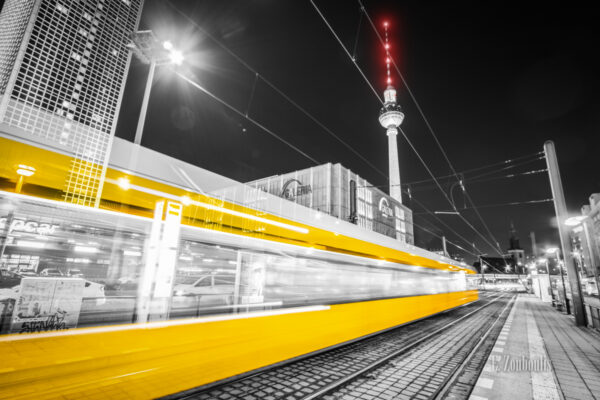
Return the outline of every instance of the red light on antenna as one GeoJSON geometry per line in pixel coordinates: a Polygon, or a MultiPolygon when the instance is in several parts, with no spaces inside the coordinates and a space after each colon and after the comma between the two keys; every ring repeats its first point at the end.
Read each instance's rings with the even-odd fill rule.
{"type": "Polygon", "coordinates": [[[392,83],[392,81],[390,77],[387,78],[387,83],[390,84],[392,83]]]}
{"type": "Polygon", "coordinates": [[[389,49],[390,47],[390,46],[387,42],[385,45],[385,49],[389,49]]]}
{"type": "Polygon", "coordinates": [[[389,57],[387,58],[386,59],[386,63],[388,63],[388,65],[391,61],[389,57]]]}
{"type": "Polygon", "coordinates": [[[388,26],[388,22],[386,21],[385,20],[383,24],[386,28],[388,26]]]}

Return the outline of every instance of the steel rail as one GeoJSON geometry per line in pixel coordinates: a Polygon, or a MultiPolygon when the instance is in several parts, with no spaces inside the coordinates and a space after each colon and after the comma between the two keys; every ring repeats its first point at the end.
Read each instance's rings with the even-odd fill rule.
{"type": "Polygon", "coordinates": [[[363,375],[364,375],[389,361],[389,360],[405,353],[429,339],[444,331],[492,304],[505,297],[505,294],[501,294],[485,304],[469,313],[447,324],[424,336],[374,362],[369,365],[330,384],[302,398],[302,400],[313,400],[326,395],[331,392],[342,387],[363,375]]]}
{"type": "MultiPolygon", "coordinates": [[[[514,295],[509,302],[479,340],[462,362],[457,365],[431,397],[436,400],[445,399],[456,382],[458,378],[459,378],[490,335],[498,322],[509,308],[509,306],[513,307],[516,298],[514,295]]],[[[469,384],[469,392],[466,396],[467,399],[472,392],[475,384],[481,373],[480,369],[474,378],[473,384],[469,384]]],[[[492,345],[495,345],[497,338],[493,341],[492,345]]]]}

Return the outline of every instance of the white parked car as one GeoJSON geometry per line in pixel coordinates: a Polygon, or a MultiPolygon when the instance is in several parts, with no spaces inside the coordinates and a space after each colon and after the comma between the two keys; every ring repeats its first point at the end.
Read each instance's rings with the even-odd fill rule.
{"type": "Polygon", "coordinates": [[[85,281],[83,293],[83,298],[96,298],[96,305],[103,305],[106,301],[104,289],[104,285],[86,280],[85,281]]]}
{"type": "Polygon", "coordinates": [[[175,296],[200,296],[200,301],[202,302],[231,304],[234,292],[235,278],[233,275],[207,275],[199,278],[192,283],[188,284],[176,284],[173,291],[175,296]]]}
{"type": "Polygon", "coordinates": [[[43,270],[42,270],[40,274],[40,276],[58,277],[63,276],[63,273],[59,270],[55,268],[47,268],[43,270]]]}

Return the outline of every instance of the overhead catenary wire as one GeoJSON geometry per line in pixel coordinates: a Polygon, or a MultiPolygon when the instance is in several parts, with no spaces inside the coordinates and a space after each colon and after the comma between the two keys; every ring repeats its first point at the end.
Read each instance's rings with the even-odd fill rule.
{"type": "Polygon", "coordinates": [[[446,241],[446,243],[451,245],[466,253],[470,254],[474,256],[478,256],[479,254],[473,252],[468,250],[457,244],[449,240],[443,236],[436,233],[418,224],[414,223],[414,221],[413,220],[413,225],[419,229],[436,237],[440,239],[442,239],[446,241]]]}
{"type": "MultiPolygon", "coordinates": [[[[339,136],[291,98],[269,80],[250,65],[243,59],[230,49],[201,26],[188,15],[182,11],[169,0],[167,3],[171,7],[204,35],[210,39],[248,70],[255,74],[255,86],[258,78],[269,87],[285,99],[289,103],[296,108],[314,123],[331,136],[384,178],[388,178],[386,174],[339,136]]],[[[254,89],[250,99],[254,97],[254,89]]],[[[248,110],[251,105],[249,102],[248,110]]]]}
{"type": "MultiPolygon", "coordinates": [[[[489,168],[500,165],[512,164],[513,162],[527,158],[536,157],[535,160],[527,161],[529,162],[534,161],[539,159],[539,156],[545,153],[542,151],[510,159],[490,164],[461,171],[457,172],[460,174],[465,174],[489,168]]],[[[427,183],[433,180],[429,178],[430,179],[426,179],[404,183],[409,186],[417,185],[421,183],[427,183]]],[[[452,177],[452,178],[456,176],[453,174],[435,177],[439,180],[452,177]]]]}
{"type": "MultiPolygon", "coordinates": [[[[507,206],[525,205],[532,204],[536,204],[552,202],[554,200],[551,198],[547,198],[545,199],[531,200],[500,203],[489,204],[479,205],[478,208],[489,208],[507,206]]],[[[414,213],[414,215],[423,215],[429,213],[414,213]]],[[[461,210],[471,209],[468,207],[460,209],[461,210]]]]}
{"type": "Polygon", "coordinates": [[[315,159],[301,150],[297,147],[284,139],[271,130],[252,118],[246,115],[241,111],[234,107],[205,88],[196,82],[184,75],[180,72],[176,70],[175,74],[184,80],[210,97],[240,116],[247,119],[249,121],[266,132],[273,137],[280,141],[317,165],[321,163],[315,159]]]}
{"type": "MultiPolygon", "coordinates": [[[[516,178],[522,176],[526,176],[538,174],[543,173],[549,171],[545,169],[531,170],[517,173],[507,174],[499,176],[494,176],[482,179],[475,179],[471,178],[467,180],[466,178],[463,179],[464,183],[468,181],[469,184],[487,182],[495,180],[516,178]]],[[[411,188],[410,194],[437,188],[436,186],[432,185],[426,186],[420,186],[411,188]]],[[[356,187],[375,188],[380,188],[387,187],[387,185],[366,185],[364,186],[358,186],[356,187]]],[[[406,191],[407,195],[410,192],[406,191]]]]}

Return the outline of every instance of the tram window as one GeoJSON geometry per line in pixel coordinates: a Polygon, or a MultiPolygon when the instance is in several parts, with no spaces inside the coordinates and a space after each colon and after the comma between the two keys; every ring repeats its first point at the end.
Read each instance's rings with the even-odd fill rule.
{"type": "Polygon", "coordinates": [[[198,280],[194,285],[195,287],[210,286],[211,286],[211,282],[212,278],[211,276],[207,276],[198,280]]]}

